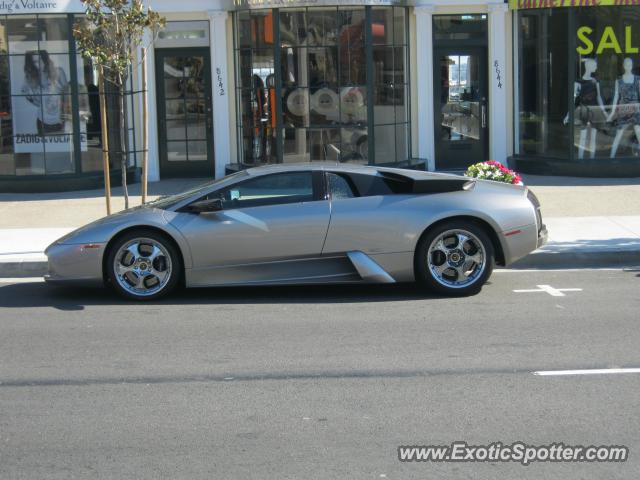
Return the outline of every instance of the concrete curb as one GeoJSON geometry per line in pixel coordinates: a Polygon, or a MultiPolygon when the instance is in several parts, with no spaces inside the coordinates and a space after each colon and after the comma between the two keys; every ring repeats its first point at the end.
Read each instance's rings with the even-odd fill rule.
{"type": "Polygon", "coordinates": [[[14,278],[37,277],[44,276],[47,272],[47,262],[40,260],[11,260],[9,261],[0,261],[0,278],[14,278]]]}
{"type": "MultiPolygon", "coordinates": [[[[508,269],[520,269],[524,270],[531,269],[598,268],[618,268],[634,266],[640,266],[640,250],[622,250],[616,251],[612,250],[602,251],[573,251],[562,252],[548,252],[542,251],[531,254],[508,267],[508,269]]],[[[0,261],[0,278],[15,278],[38,277],[47,274],[47,262],[42,260],[18,259],[7,261],[0,261]]]]}

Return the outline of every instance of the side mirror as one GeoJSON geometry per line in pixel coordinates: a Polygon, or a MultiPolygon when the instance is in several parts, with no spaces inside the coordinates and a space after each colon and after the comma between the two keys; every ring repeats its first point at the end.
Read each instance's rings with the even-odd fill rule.
{"type": "Polygon", "coordinates": [[[202,200],[192,203],[187,208],[188,212],[199,213],[214,212],[218,211],[223,210],[223,201],[219,198],[210,199],[202,200]]]}

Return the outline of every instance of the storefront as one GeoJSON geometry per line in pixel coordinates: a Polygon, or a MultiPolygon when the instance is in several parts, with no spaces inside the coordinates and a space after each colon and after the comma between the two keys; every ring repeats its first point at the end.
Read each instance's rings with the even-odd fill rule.
{"type": "MultiPolygon", "coordinates": [[[[148,76],[149,181],[175,177],[219,177],[230,171],[264,164],[322,161],[347,162],[462,172],[469,164],[489,159],[507,162],[520,171],[548,174],[623,176],[640,175],[640,75],[640,29],[636,25],[640,9],[621,0],[600,0],[598,6],[571,6],[572,1],[496,0],[355,0],[351,2],[316,0],[223,0],[173,2],[152,0],[150,5],[166,17],[167,26],[151,44],[146,60],[148,76]]],[[[102,185],[100,122],[95,70],[78,52],[70,28],[82,14],[81,2],[73,0],[36,11],[16,8],[23,2],[0,2],[0,191],[90,188],[102,185]]],[[[126,152],[133,179],[141,164],[141,62],[132,65],[126,116],[126,152]]],[[[109,129],[119,130],[117,102],[108,102],[109,129]]],[[[117,177],[120,161],[114,154],[111,167],[117,177]]],[[[122,149],[116,137],[109,146],[112,153],[122,149]]]]}
{"type": "MultiPolygon", "coordinates": [[[[0,17],[0,191],[27,191],[73,189],[100,185],[102,181],[102,149],[99,101],[97,87],[97,72],[90,62],[79,55],[71,32],[76,19],[81,17],[82,7],[79,1],[63,3],[3,2],[0,17]]],[[[129,92],[127,100],[128,159],[132,168],[136,163],[136,134],[133,122],[134,114],[133,97],[129,92]]],[[[114,95],[109,95],[107,103],[110,130],[118,131],[120,126],[119,105],[114,95]]],[[[115,177],[119,177],[121,140],[115,135],[109,145],[115,153],[111,159],[115,177]]]]}
{"type": "Polygon", "coordinates": [[[579,2],[563,1],[547,2],[519,0],[511,2],[515,17],[514,27],[515,83],[517,91],[514,107],[516,116],[513,163],[518,170],[546,174],[604,176],[640,176],[640,2],[631,1],[601,0],[597,2],[579,2]]]}

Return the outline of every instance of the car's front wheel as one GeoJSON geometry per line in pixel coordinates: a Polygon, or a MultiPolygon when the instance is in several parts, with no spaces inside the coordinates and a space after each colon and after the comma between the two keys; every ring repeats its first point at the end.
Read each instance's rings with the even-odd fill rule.
{"type": "Polygon", "coordinates": [[[117,239],[110,248],[105,266],[108,279],[111,285],[118,293],[126,298],[138,300],[152,300],[168,294],[178,284],[182,269],[180,258],[173,244],[166,236],[151,230],[140,230],[127,233],[117,239]]]}
{"type": "Polygon", "coordinates": [[[461,221],[450,221],[438,225],[427,232],[420,241],[416,254],[416,272],[417,280],[438,292],[453,295],[470,295],[478,292],[491,274],[495,261],[495,254],[493,244],[483,228],[473,222],[461,221]]]}

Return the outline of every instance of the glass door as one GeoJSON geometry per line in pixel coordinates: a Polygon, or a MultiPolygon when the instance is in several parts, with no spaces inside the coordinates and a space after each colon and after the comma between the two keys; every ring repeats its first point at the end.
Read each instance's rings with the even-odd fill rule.
{"type": "Polygon", "coordinates": [[[437,48],[434,52],[435,67],[434,71],[435,141],[435,160],[437,170],[463,170],[472,164],[487,160],[488,119],[487,106],[488,95],[487,88],[487,60],[486,47],[467,47],[453,48],[437,48]]]}
{"type": "Polygon", "coordinates": [[[156,49],[157,104],[160,164],[161,177],[181,177],[214,176],[214,169],[212,118],[212,96],[210,55],[209,48],[184,48],[180,49],[156,49]]]}

